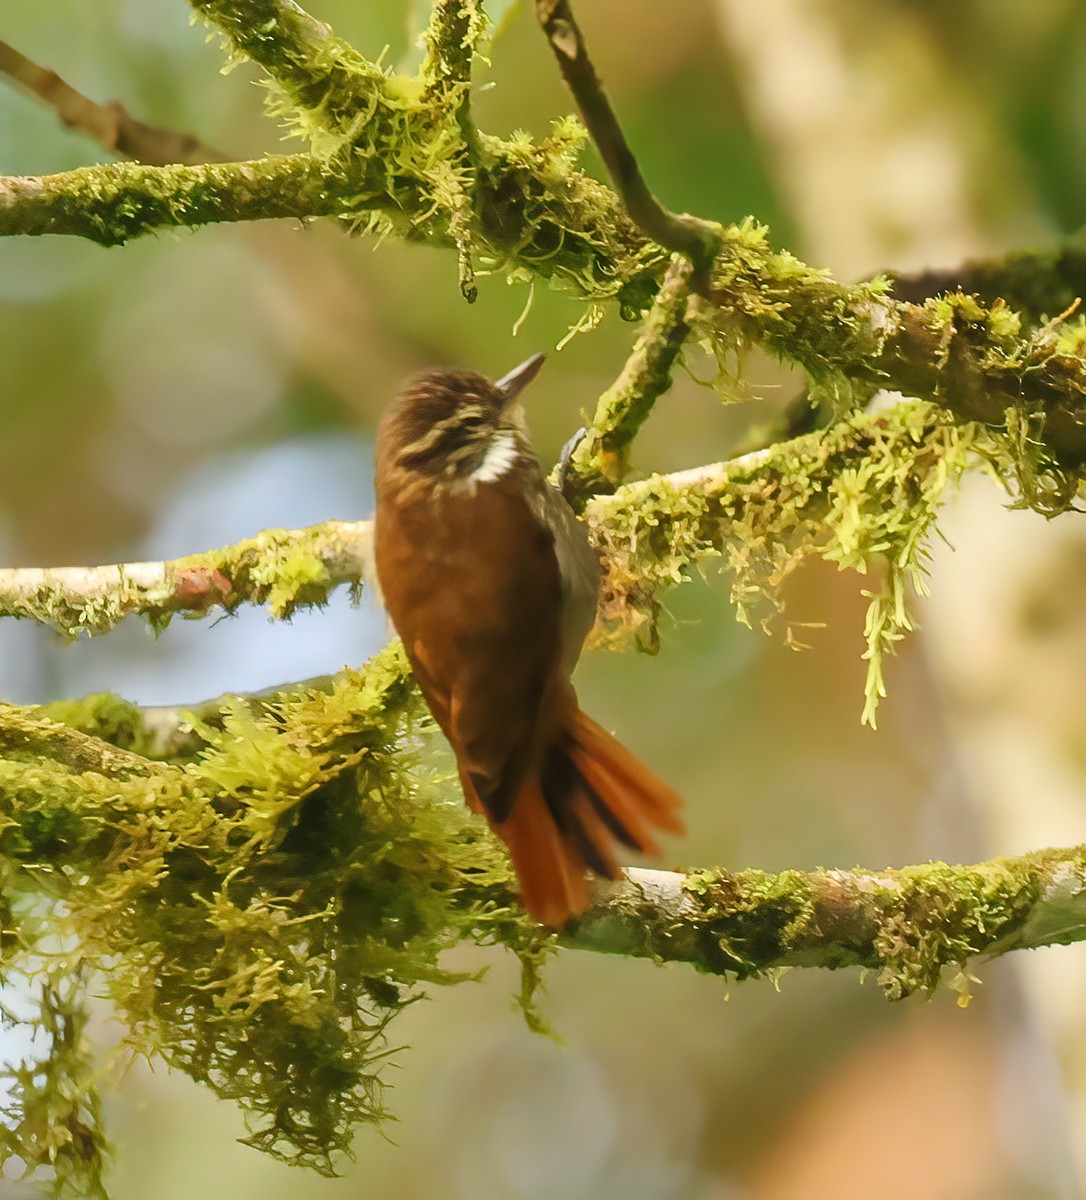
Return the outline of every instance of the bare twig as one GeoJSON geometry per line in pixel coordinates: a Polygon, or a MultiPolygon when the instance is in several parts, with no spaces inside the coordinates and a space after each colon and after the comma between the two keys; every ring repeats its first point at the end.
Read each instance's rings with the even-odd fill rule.
{"type": "Polygon", "coordinates": [[[205,163],[226,161],[225,157],[202,143],[194,136],[147,124],[134,118],[117,102],[99,104],[76,90],[56,73],[32,61],[6,42],[0,41],[0,75],[5,75],[54,110],[65,125],[88,136],[111,153],[152,165],[205,163]]]}
{"type": "Polygon", "coordinates": [[[557,60],[560,69],[619,194],[632,218],[648,236],[669,250],[686,255],[694,268],[690,286],[698,292],[707,290],[712,266],[721,238],[721,228],[715,224],[686,214],[676,215],[664,207],[648,188],[590,58],[583,37],[568,0],[536,0],[536,13],[557,60]]]}

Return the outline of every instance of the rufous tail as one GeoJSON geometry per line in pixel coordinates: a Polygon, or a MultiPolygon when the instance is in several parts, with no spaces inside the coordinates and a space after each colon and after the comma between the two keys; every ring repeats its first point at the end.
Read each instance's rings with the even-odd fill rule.
{"type": "Polygon", "coordinates": [[[558,929],[585,909],[588,899],[586,869],[613,880],[622,872],[615,855],[619,845],[654,856],[660,852],[650,830],[681,833],[685,827],[677,814],[682,800],[600,726],[576,708],[537,775],[530,778],[515,799],[509,817],[493,827],[507,845],[518,877],[524,907],[544,925],[558,929]]]}

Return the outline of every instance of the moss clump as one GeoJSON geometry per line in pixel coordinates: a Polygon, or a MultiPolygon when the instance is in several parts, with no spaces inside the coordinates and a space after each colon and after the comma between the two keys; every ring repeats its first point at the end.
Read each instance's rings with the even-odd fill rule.
{"type": "Polygon", "coordinates": [[[139,707],[113,693],[94,693],[78,699],[59,701],[43,706],[40,710],[42,716],[109,744],[145,757],[154,757],[151,738],[148,733],[144,715],[139,707]]]}
{"type": "Polygon", "coordinates": [[[894,886],[882,889],[877,898],[881,921],[873,944],[880,965],[878,980],[889,999],[899,999],[919,990],[932,994],[938,986],[947,967],[959,967],[960,987],[968,983],[963,966],[983,946],[991,945],[1005,929],[1019,929],[1039,896],[1030,875],[1008,860],[996,860],[975,871],[937,863],[903,869],[893,873],[894,886]]]}
{"type": "Polygon", "coordinates": [[[636,636],[644,648],[655,648],[661,597],[693,568],[715,557],[732,573],[732,597],[740,621],[770,623],[781,610],[780,592],[784,580],[807,559],[816,556],[861,574],[881,575],[880,585],[869,592],[865,657],[869,663],[864,719],[874,725],[878,699],[883,695],[882,662],[912,626],[908,596],[922,590],[926,540],[947,488],[976,458],[980,427],[955,425],[942,410],[920,402],[903,403],[878,414],[855,414],[827,430],[782,443],[734,462],[687,473],[672,480],[660,476],[622,488],[615,496],[593,499],[587,507],[609,570],[603,598],[604,638],[613,641],[636,636]]]}
{"type": "Polygon", "coordinates": [[[809,933],[815,914],[815,896],[809,877],[802,872],[790,871],[777,874],[751,869],[736,874],[713,870],[688,873],[684,881],[684,890],[698,896],[711,933],[712,946],[704,968],[722,974],[734,974],[737,979],[763,975],[776,970],[779,960],[788,956],[796,943],[809,933]]]}
{"type": "MultiPolygon", "coordinates": [[[[513,895],[509,864],[481,822],[469,814],[448,775],[423,766],[423,751],[433,734],[397,647],[321,692],[299,692],[259,710],[228,705],[215,727],[200,727],[204,750],[185,765],[154,764],[103,745],[96,764],[53,752],[66,737],[89,756],[92,740],[36,715],[25,718],[21,752],[0,758],[0,882],[20,936],[1,943],[4,970],[47,981],[42,1001],[71,1023],[87,989],[108,995],[129,1027],[126,1051],[158,1056],[241,1105],[251,1119],[250,1143],[283,1159],[330,1173],[357,1125],[385,1116],[381,1076],[388,1022],[427,985],[464,980],[440,966],[440,952],[465,937],[512,944],[531,956],[538,930],[502,900],[513,895]],[[80,985],[58,993],[51,973],[58,945],[80,985]]],[[[43,1163],[39,1131],[53,1120],[53,1099],[31,1085],[37,1067],[12,1075],[13,1098],[0,1155],[43,1163]]],[[[54,1038],[41,1070],[80,1081],[72,1102],[94,1110],[92,1080],[70,1039],[54,1038]]],[[[101,1138],[72,1130],[51,1133],[84,1173],[100,1170],[101,1138]]],[[[76,1186],[75,1166],[61,1180],[76,1186]]]]}

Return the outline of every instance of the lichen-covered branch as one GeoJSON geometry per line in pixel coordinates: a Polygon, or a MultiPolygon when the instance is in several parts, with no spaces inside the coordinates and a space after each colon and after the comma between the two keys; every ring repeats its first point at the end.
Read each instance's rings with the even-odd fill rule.
{"type": "Polygon", "coordinates": [[[221,154],[203,144],[194,136],[147,124],[133,117],[117,102],[99,104],[74,88],[55,72],[39,65],[5,42],[0,41],[0,72],[53,109],[65,125],[84,134],[112,153],[148,164],[193,164],[225,160],[221,154]]]}
{"type": "MultiPolygon", "coordinates": [[[[387,1025],[422,986],[461,982],[439,964],[441,951],[463,939],[504,944],[522,956],[531,975],[548,941],[516,907],[506,856],[481,820],[468,813],[397,647],[355,672],[256,705],[226,700],[214,725],[193,720],[199,751],[173,763],[154,763],[60,724],[40,709],[0,708],[0,893],[3,910],[0,967],[46,980],[41,1013],[58,1016],[51,947],[67,945],[62,1017],[73,1021],[87,980],[96,975],[129,1027],[131,1048],[166,1060],[247,1109],[252,1144],[325,1171],[348,1148],[355,1125],[385,1116],[381,1075],[387,1025]]],[[[561,934],[564,946],[691,963],[700,969],[744,978],[790,966],[868,966],[892,999],[945,982],[967,995],[967,964],[974,956],[1086,939],[1086,847],[954,867],[939,863],[896,870],[783,872],[704,870],[678,874],[635,870],[617,884],[602,883],[589,910],[561,934]]],[[[82,1113],[96,1110],[85,1051],[57,1030],[43,1064],[12,1073],[10,1119],[0,1130],[0,1152],[41,1163],[43,1153],[93,1174],[101,1139],[72,1139],[56,1121],[39,1079],[78,1079],[88,1095],[65,1093],[82,1113]]]]}
{"type": "Polygon", "coordinates": [[[371,523],[331,521],[302,530],[269,530],[231,546],[170,561],[133,563],[93,567],[0,569],[0,615],[32,619],[70,638],[105,633],[127,615],[142,614],[155,628],[164,628],[174,614],[197,615],[216,609],[231,611],[241,603],[267,604],[271,615],[287,620],[297,607],[324,603],[333,589],[344,584],[357,586],[370,577],[371,523]]]}
{"type": "MultiPolygon", "coordinates": [[[[264,66],[278,89],[273,108],[311,142],[313,154],[248,163],[158,167],[117,164],[42,178],[0,178],[0,234],[68,233],[113,245],[157,228],[269,217],[339,216],[353,228],[385,229],[406,238],[457,247],[462,291],[471,298],[475,269],[543,277],[595,300],[616,299],[627,317],[648,311],[664,279],[669,238],[659,231],[647,237],[616,194],[575,168],[584,132],[560,121],[552,137],[537,145],[521,134],[505,141],[474,130],[469,112],[470,64],[483,25],[475,4],[437,4],[423,73],[417,79],[389,74],[371,63],[292,2],[191,0],[196,11],[225,36],[232,50],[264,66]]],[[[1036,445],[1064,467],[1076,471],[1086,456],[1086,359],[1082,321],[1033,326],[1034,294],[1026,325],[1005,303],[952,294],[912,304],[893,298],[886,281],[846,286],[769,247],[765,231],[748,222],[721,232],[710,283],[701,288],[716,309],[702,319],[723,354],[752,342],[804,367],[817,391],[857,408],[881,387],[943,405],[962,418],[1002,427],[1011,409],[1036,445]]],[[[565,4],[541,0],[541,11],[561,58],[592,76],[587,92],[606,104],[565,4]]],[[[1076,288],[1075,252],[1060,257],[1064,295],[1076,288]]],[[[600,129],[601,147],[624,144],[611,113],[612,133],[600,129]]]]}
{"type": "MultiPolygon", "coordinates": [[[[358,183],[347,180],[323,159],[312,155],[272,156],[250,162],[160,166],[129,162],[84,167],[52,176],[0,177],[0,235],[75,235],[110,247],[158,229],[290,217],[300,220],[353,213],[359,201],[358,183]]],[[[369,200],[381,203],[376,193],[369,200]]]]}
{"type": "Polygon", "coordinates": [[[899,999],[919,990],[930,994],[944,981],[968,997],[967,960],[1023,949],[1086,940],[1086,846],[1038,852],[971,865],[926,864],[899,869],[790,871],[774,874],[761,871],[696,870],[685,874],[631,868],[622,881],[598,883],[590,909],[561,933],[561,944],[573,948],[688,963],[703,971],[742,978],[770,973],[785,967],[858,967],[874,970],[888,999],[899,999]]]}
{"type": "Polygon", "coordinates": [[[840,403],[858,405],[882,388],[936,403],[964,419],[1002,427],[1009,409],[1036,421],[1033,437],[1061,462],[1075,469],[1086,455],[1086,333],[1081,321],[1026,330],[1020,317],[1000,299],[987,306],[970,296],[953,293],[913,305],[891,299],[886,281],[846,286],[781,254],[766,254],[765,230],[749,225],[732,229],[717,259],[712,297],[718,307],[721,344],[741,335],[804,367],[814,386],[836,395],[840,403]]]}
{"type": "MultiPolygon", "coordinates": [[[[725,462],[624,485],[612,495],[595,495],[585,506],[584,517],[606,569],[595,641],[619,646],[635,638],[644,649],[656,649],[662,596],[706,560],[717,558],[732,572],[732,598],[741,621],[768,623],[780,612],[780,583],[811,556],[873,577],[866,632],[869,667],[864,718],[874,725],[878,700],[885,693],[882,664],[911,626],[912,593],[921,589],[926,538],[946,491],[965,468],[983,459],[1009,474],[1017,463],[1007,440],[974,425],[959,425],[936,407],[908,401],[876,415],[857,414],[831,428],[725,462]]],[[[232,546],[170,562],[94,568],[0,570],[0,614],[34,619],[71,637],[106,632],[127,614],[140,613],[160,628],[177,612],[195,615],[244,603],[265,603],[274,617],[289,617],[298,606],[324,603],[337,585],[357,586],[368,577],[371,529],[367,522],[332,522],[298,531],[271,530],[232,546]]]]}
{"type": "MultiPolygon", "coordinates": [[[[441,951],[464,939],[507,945],[521,956],[531,977],[548,942],[516,906],[503,849],[461,802],[451,762],[443,762],[401,652],[394,647],[357,672],[257,705],[226,700],[214,725],[193,721],[199,751],[176,763],[154,763],[59,724],[42,710],[0,707],[0,967],[43,980],[38,1027],[52,1031],[41,1061],[11,1071],[8,1119],[0,1129],[0,1157],[16,1154],[28,1165],[48,1161],[77,1184],[100,1174],[101,1139],[86,1043],[65,1035],[77,1026],[88,979],[97,978],[128,1025],[131,1049],[157,1055],[247,1110],[253,1145],[326,1172],[349,1146],[355,1126],[385,1117],[382,1077],[388,1025],[421,988],[465,980],[441,967],[441,951]],[[40,1080],[72,1081],[62,1090],[78,1125],[56,1121],[55,1098],[40,1080]],[[59,978],[55,946],[68,946],[59,978]]],[[[1086,847],[965,866],[930,865],[881,870],[630,872],[624,881],[600,884],[588,911],[560,935],[565,947],[691,963],[701,970],[741,978],[795,966],[860,966],[874,970],[890,999],[947,984],[967,998],[972,958],[1086,939],[1086,847]]]]}
{"type": "Polygon", "coordinates": [[[769,623],[779,616],[781,582],[807,559],[816,556],[872,578],[866,629],[868,671],[864,719],[874,725],[879,698],[885,693],[881,666],[911,626],[912,595],[922,589],[926,538],[947,490],[966,467],[985,457],[1000,465],[1000,443],[977,425],[958,425],[932,406],[908,402],[875,414],[854,416],[829,428],[726,462],[627,484],[613,495],[592,497],[583,512],[607,566],[596,638],[621,644],[633,635],[645,649],[656,650],[661,598],[698,564],[716,558],[732,573],[732,600],[741,621],[769,623]]]}
{"type": "Polygon", "coordinates": [[[651,309],[645,318],[634,347],[615,383],[601,396],[582,440],[576,445],[566,467],[563,491],[572,502],[582,501],[591,493],[614,490],[629,471],[629,448],[658,398],[670,387],[671,373],[692,325],[688,313],[691,304],[690,277],[693,269],[687,259],[675,258],[672,263],[651,309]]]}

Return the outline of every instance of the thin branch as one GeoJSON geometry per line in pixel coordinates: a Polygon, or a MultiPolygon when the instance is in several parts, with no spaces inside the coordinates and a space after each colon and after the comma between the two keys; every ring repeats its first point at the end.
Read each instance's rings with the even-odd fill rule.
{"type": "Polygon", "coordinates": [[[613,182],[631,217],[648,236],[667,249],[685,255],[694,267],[690,285],[697,291],[705,290],[722,231],[718,225],[686,214],[676,215],[664,207],[649,190],[587,51],[587,47],[568,0],[536,0],[536,14],[557,60],[560,69],[613,182]]]}
{"type": "Polygon", "coordinates": [[[437,0],[429,25],[423,37],[427,52],[420,73],[427,92],[451,104],[468,149],[474,159],[480,154],[478,133],[471,116],[471,87],[473,62],[485,27],[485,17],[477,0],[437,0]]]}
{"type": "Polygon", "coordinates": [[[55,73],[32,61],[6,42],[0,41],[0,72],[51,108],[66,126],[86,135],[111,153],[151,165],[190,164],[227,161],[225,157],[202,143],[196,137],[142,122],[133,117],[117,102],[99,104],[78,91],[55,73]]]}
{"type": "Polygon", "coordinates": [[[450,232],[456,244],[461,295],[470,303],[474,303],[478,295],[472,251],[475,216],[473,198],[478,195],[477,171],[486,156],[471,110],[472,69],[478,45],[485,27],[485,17],[478,0],[438,0],[423,40],[428,50],[419,77],[424,81],[423,102],[451,112],[463,141],[463,151],[457,169],[449,175],[450,232]]]}
{"type": "Polygon", "coordinates": [[[861,967],[877,971],[880,984],[890,999],[937,988],[946,968],[958,968],[958,979],[952,982],[967,993],[966,961],[977,956],[993,957],[1010,951],[1086,940],[1086,845],[1064,850],[1048,850],[971,865],[926,864],[899,869],[790,871],[774,874],[753,870],[732,873],[718,869],[677,873],[630,868],[622,881],[598,883],[590,909],[561,933],[565,947],[691,964],[706,972],[743,978],[789,967],[861,967]]]}
{"type": "Polygon", "coordinates": [[[639,429],[650,414],[657,399],[671,386],[671,373],[690,328],[690,279],[692,267],[687,259],[677,256],[672,262],[631,353],[615,383],[599,398],[592,420],[570,456],[565,473],[564,493],[574,502],[594,493],[614,491],[630,469],[629,449],[639,429]]]}

